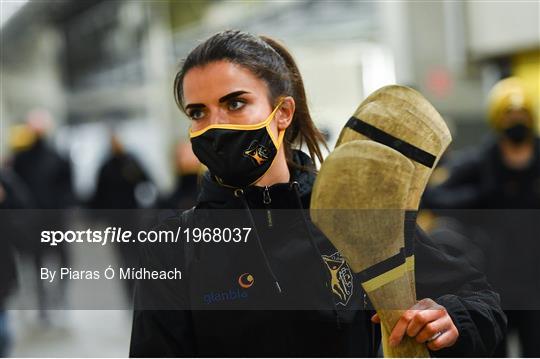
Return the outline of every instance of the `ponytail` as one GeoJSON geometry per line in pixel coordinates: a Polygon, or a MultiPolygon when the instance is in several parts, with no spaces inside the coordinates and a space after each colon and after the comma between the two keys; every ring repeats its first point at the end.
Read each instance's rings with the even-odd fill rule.
{"type": "Polygon", "coordinates": [[[260,36],[260,38],[277,52],[283,59],[289,72],[290,81],[292,82],[292,96],[295,101],[295,112],[290,126],[286,131],[284,139],[285,147],[285,153],[288,164],[293,167],[298,167],[292,160],[292,148],[293,144],[297,144],[300,149],[304,143],[307,147],[310,155],[314,163],[316,157],[321,164],[323,160],[321,149],[321,145],[328,149],[324,136],[316,127],[311,117],[309,110],[303,81],[297,65],[289,51],[281,44],[277,41],[267,36],[260,36]]]}

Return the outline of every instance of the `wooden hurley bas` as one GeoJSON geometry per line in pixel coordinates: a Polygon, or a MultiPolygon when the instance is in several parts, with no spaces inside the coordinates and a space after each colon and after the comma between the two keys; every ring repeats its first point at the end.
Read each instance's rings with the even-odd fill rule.
{"type": "Polygon", "coordinates": [[[451,141],[451,134],[445,122],[435,108],[418,92],[408,87],[396,85],[389,85],[381,88],[373,93],[364,100],[346,124],[340,134],[336,147],[348,142],[358,140],[372,140],[392,148],[404,155],[412,161],[414,169],[405,208],[407,209],[405,221],[405,251],[411,286],[415,294],[414,255],[414,234],[416,222],[416,215],[420,200],[433,170],[451,141]]]}
{"type": "MultiPolygon", "coordinates": [[[[410,160],[392,148],[372,141],[358,140],[349,142],[338,147],[325,160],[317,177],[312,193],[310,214],[314,222],[325,234],[344,257],[353,270],[361,276],[364,289],[375,307],[381,319],[381,325],[390,333],[403,312],[415,304],[415,298],[408,279],[403,249],[404,245],[404,215],[414,166],[410,160]]],[[[424,344],[419,344],[412,338],[405,336],[400,344],[392,350],[392,355],[402,357],[428,357],[429,354],[424,344]]],[[[388,347],[387,343],[383,343],[383,347],[388,347]]]]}
{"type": "MultiPolygon", "coordinates": [[[[409,281],[416,299],[414,265],[414,235],[416,223],[416,216],[420,200],[433,170],[451,141],[451,135],[445,122],[433,106],[418,92],[408,87],[396,85],[389,85],[381,88],[373,93],[364,100],[346,124],[340,134],[336,147],[347,142],[362,139],[375,141],[395,149],[413,161],[414,169],[406,207],[407,211],[405,217],[405,251],[409,281]]],[[[389,333],[382,326],[382,333],[383,339],[388,338],[389,333]]],[[[392,348],[385,348],[385,355],[392,356],[392,348]]]]}

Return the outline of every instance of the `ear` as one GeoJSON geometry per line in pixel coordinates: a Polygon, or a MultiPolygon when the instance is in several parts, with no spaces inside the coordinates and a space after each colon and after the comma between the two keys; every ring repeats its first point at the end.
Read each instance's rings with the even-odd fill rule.
{"type": "Polygon", "coordinates": [[[288,96],[283,99],[282,103],[275,116],[276,121],[277,125],[279,131],[287,129],[290,125],[292,121],[295,111],[295,102],[292,96],[288,96]]]}

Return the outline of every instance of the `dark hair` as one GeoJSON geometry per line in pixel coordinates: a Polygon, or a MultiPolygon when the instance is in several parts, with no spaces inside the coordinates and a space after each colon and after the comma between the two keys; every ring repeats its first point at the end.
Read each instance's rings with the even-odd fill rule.
{"type": "Polygon", "coordinates": [[[296,145],[300,148],[305,142],[312,160],[318,159],[321,164],[323,160],[320,145],[327,146],[324,137],[316,127],[310,115],[303,83],[299,70],[293,58],[284,46],[272,38],[264,36],[257,36],[237,30],[227,30],[213,35],[191,51],[184,61],[175,78],[174,85],[174,94],[177,105],[183,112],[183,80],[186,73],[192,68],[205,65],[215,61],[226,60],[248,69],[257,77],[265,81],[269,89],[269,102],[275,107],[280,96],[290,96],[294,98],[296,106],[295,111],[291,124],[287,129],[284,138],[284,146],[288,167],[299,167],[292,160],[292,146],[296,145]]]}

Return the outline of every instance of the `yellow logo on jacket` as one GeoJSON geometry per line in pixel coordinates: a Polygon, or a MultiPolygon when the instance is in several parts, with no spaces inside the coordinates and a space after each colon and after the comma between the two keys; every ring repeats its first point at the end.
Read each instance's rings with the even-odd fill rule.
{"type": "Polygon", "coordinates": [[[331,287],[336,303],[341,305],[346,306],[352,296],[353,290],[353,280],[352,273],[349,266],[339,252],[337,252],[331,255],[321,255],[331,275],[331,287]]]}

